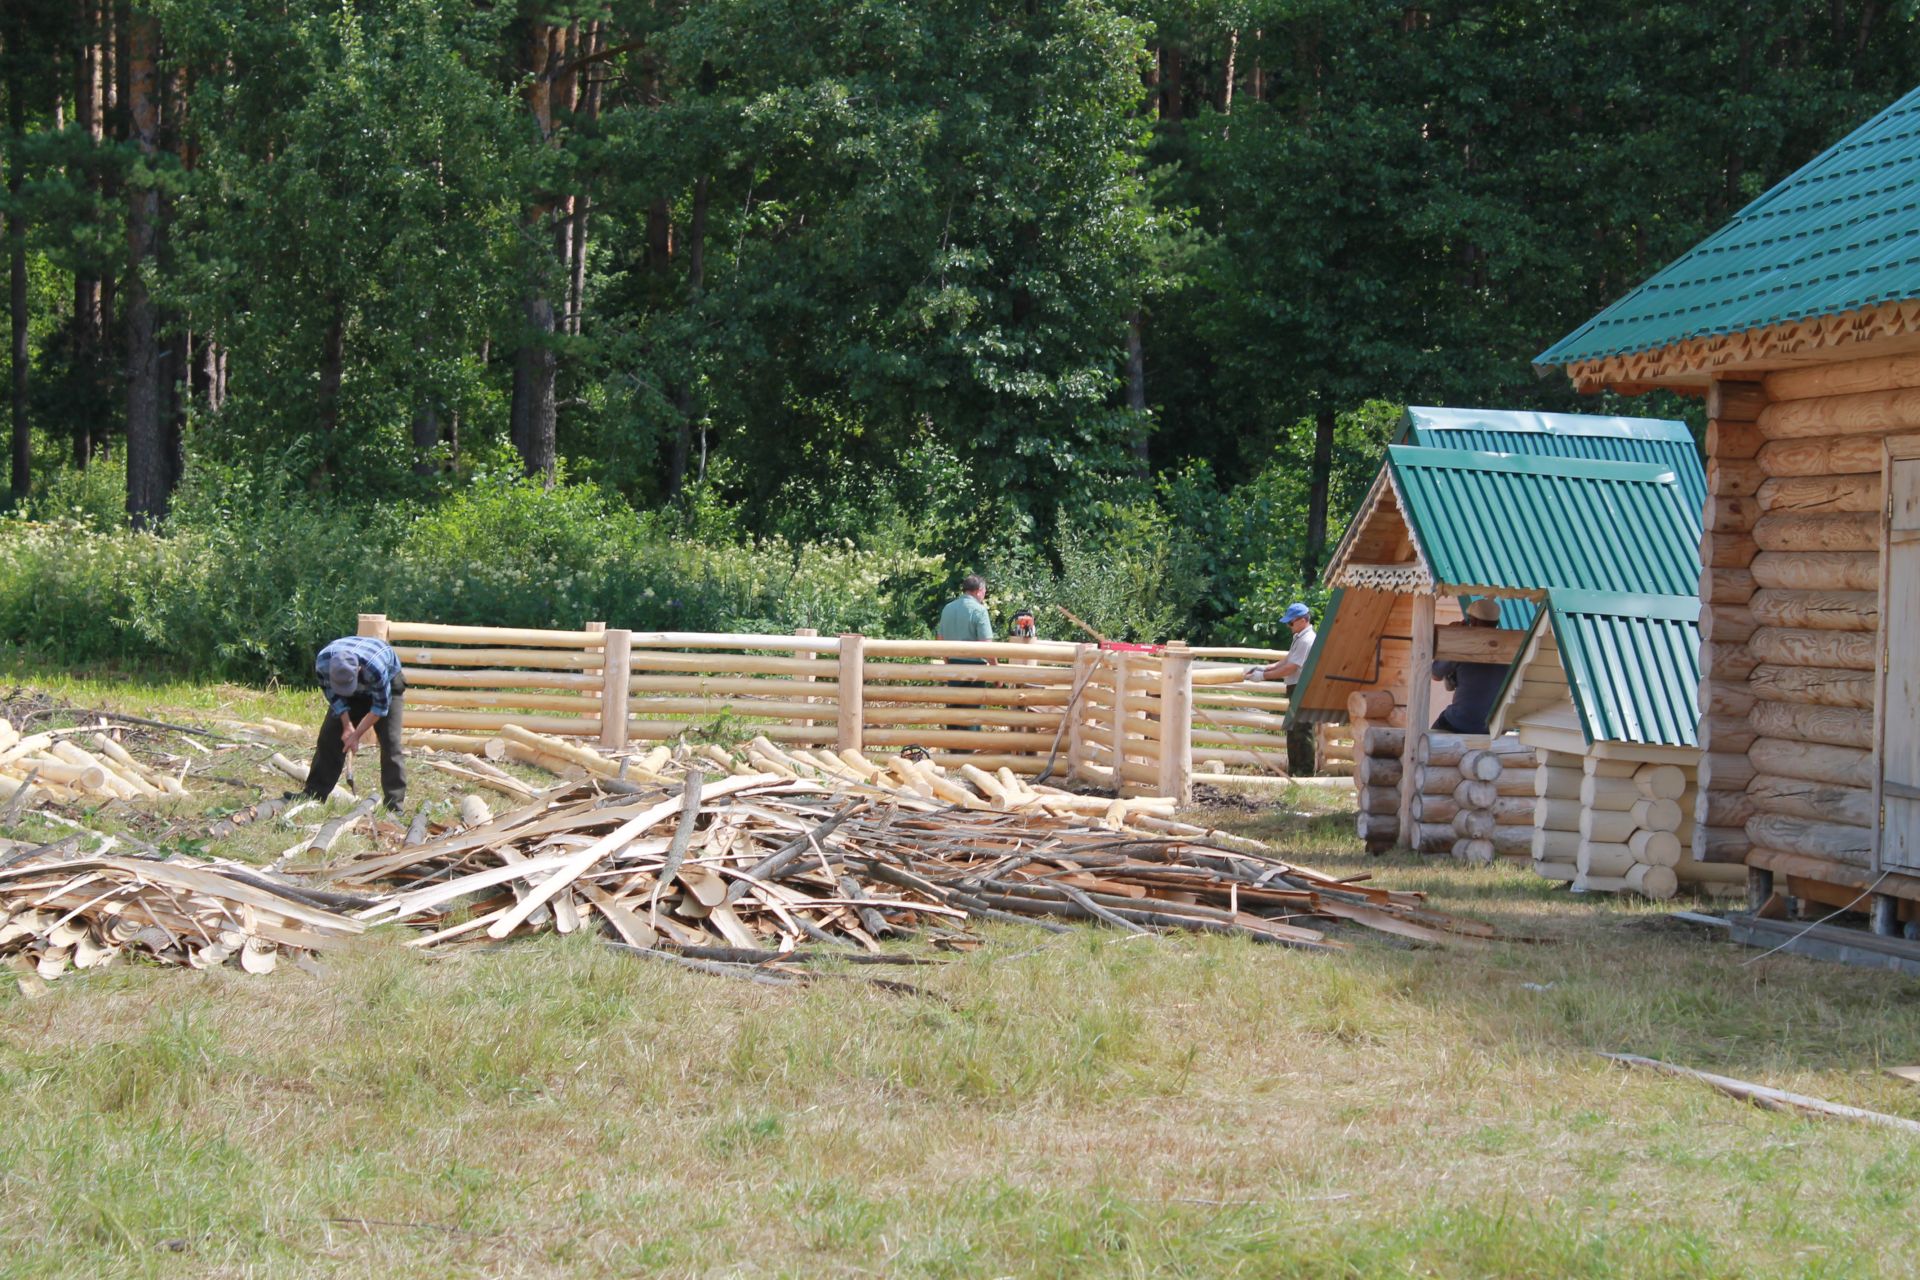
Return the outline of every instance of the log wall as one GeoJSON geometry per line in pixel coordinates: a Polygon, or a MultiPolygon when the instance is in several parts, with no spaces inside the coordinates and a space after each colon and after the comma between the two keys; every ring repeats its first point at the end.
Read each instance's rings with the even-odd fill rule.
{"type": "Polygon", "coordinates": [[[1920,433],[1920,362],[1910,357],[1883,357],[1774,372],[1764,380],[1765,403],[1755,418],[1760,442],[1753,459],[1761,473],[1751,609],[1755,628],[1747,643],[1756,662],[1746,680],[1752,695],[1742,806],[1722,805],[1712,832],[1721,857],[1738,848],[1750,866],[1807,876],[1810,868],[1829,866],[1830,884],[1851,885],[1871,865],[1874,827],[1874,681],[1879,659],[1879,599],[1883,448],[1887,437],[1920,433]]]}
{"type": "Polygon", "coordinates": [[[1783,518],[1802,509],[1785,504],[1758,459],[1766,443],[1759,421],[1767,400],[1759,382],[1717,381],[1708,398],[1709,497],[1703,517],[1701,600],[1702,622],[1700,758],[1688,811],[1692,862],[1744,860],[1742,824],[1729,821],[1751,775],[1744,756],[1753,737],[1748,721],[1754,699],[1749,677],[1762,661],[1753,650],[1755,634],[1780,628],[1755,620],[1754,599],[1779,579],[1762,571],[1794,557],[1773,549],[1762,551],[1756,529],[1773,512],[1783,518]]]}

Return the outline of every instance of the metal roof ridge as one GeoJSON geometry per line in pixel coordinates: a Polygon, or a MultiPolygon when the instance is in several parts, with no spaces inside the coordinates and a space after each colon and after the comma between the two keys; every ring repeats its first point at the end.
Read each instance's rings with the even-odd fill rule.
{"type": "Polygon", "coordinates": [[[1578,588],[1553,587],[1547,590],[1547,603],[1552,610],[1563,613],[1690,623],[1697,626],[1699,621],[1700,603],[1698,595],[1673,595],[1578,588]]]}
{"type": "Polygon", "coordinates": [[[1674,468],[1660,464],[1458,449],[1402,444],[1388,445],[1389,462],[1403,467],[1492,471],[1580,480],[1606,480],[1654,484],[1669,483],[1677,485],[1678,478],[1674,468]]]}
{"type": "Polygon", "coordinates": [[[1404,411],[1402,435],[1394,443],[1408,443],[1405,436],[1410,429],[1440,433],[1477,431],[1547,436],[1576,439],[1626,439],[1671,442],[1693,442],[1693,435],[1682,420],[1641,416],[1561,413],[1530,410],[1510,410],[1464,407],[1409,405],[1404,411]]]}

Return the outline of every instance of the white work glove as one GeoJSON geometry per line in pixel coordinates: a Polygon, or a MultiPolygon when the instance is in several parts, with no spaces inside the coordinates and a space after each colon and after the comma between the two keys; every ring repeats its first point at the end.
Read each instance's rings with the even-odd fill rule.
{"type": "Polygon", "coordinates": [[[1248,668],[1244,677],[1247,682],[1259,682],[1265,680],[1265,668],[1257,665],[1248,668]]]}

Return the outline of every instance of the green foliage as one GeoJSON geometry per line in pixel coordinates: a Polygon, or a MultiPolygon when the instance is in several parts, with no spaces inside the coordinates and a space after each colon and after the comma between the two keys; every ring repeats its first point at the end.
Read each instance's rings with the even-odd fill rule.
{"type": "Polygon", "coordinates": [[[547,490],[529,481],[490,475],[443,504],[421,508],[359,509],[249,488],[245,480],[199,486],[184,496],[164,536],[106,533],[77,522],[0,526],[0,640],[70,661],[159,661],[182,673],[303,681],[317,647],[353,630],[360,611],[460,624],[572,628],[590,619],[647,630],[857,630],[877,635],[922,633],[947,573],[937,558],[832,545],[713,543],[672,536],[613,496],[585,484],[547,490]]]}
{"type": "Polygon", "coordinates": [[[100,458],[86,468],[62,467],[52,470],[50,476],[30,497],[21,513],[34,520],[76,523],[94,531],[105,532],[124,527],[126,483],[124,460],[117,456],[100,458]]]}

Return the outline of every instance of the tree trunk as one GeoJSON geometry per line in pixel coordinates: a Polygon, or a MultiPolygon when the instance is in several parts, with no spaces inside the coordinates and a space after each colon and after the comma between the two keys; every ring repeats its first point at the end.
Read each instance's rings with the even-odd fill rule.
{"type": "MultiPolygon", "coordinates": [[[[161,441],[159,367],[155,308],[144,276],[151,270],[158,230],[158,193],[151,184],[142,182],[128,192],[128,259],[125,308],[127,341],[127,508],[133,528],[150,527],[166,513],[166,462],[161,441]]],[[[143,159],[151,163],[157,152],[157,21],[150,16],[135,13],[128,18],[126,58],[128,86],[129,135],[143,159]]]]}
{"type": "MultiPolygon", "coordinates": [[[[570,272],[565,329],[569,334],[580,335],[583,326],[584,294],[591,200],[583,193],[573,198],[574,207],[569,227],[570,241],[566,255],[570,272]]],[[[597,120],[601,96],[601,81],[590,68],[576,86],[576,111],[589,122],[597,120]]],[[[585,35],[584,57],[593,57],[600,54],[605,44],[604,24],[596,21],[588,24],[585,35]]]]}
{"type": "MultiPolygon", "coordinates": [[[[667,489],[669,496],[677,496],[684,487],[692,455],[693,438],[695,429],[695,407],[690,389],[683,383],[674,386],[672,393],[678,416],[678,421],[668,464],[667,489]]],[[[689,301],[699,298],[704,289],[704,246],[710,195],[710,178],[704,175],[696,180],[687,239],[689,301]]],[[[699,475],[704,478],[704,438],[699,475]]]]}
{"type": "Polygon", "coordinates": [[[704,248],[710,196],[710,178],[702,175],[695,183],[688,239],[688,288],[690,298],[698,298],[704,289],[704,248]]]}
{"type": "Polygon", "coordinates": [[[331,313],[323,339],[322,360],[316,406],[316,423],[320,436],[321,457],[309,481],[316,488],[325,484],[330,477],[338,454],[338,430],[340,414],[340,398],[344,377],[344,303],[336,299],[330,301],[331,313]]]}
{"type": "Polygon", "coordinates": [[[556,399],[557,357],[551,342],[556,328],[552,302],[537,289],[523,299],[523,317],[526,335],[516,356],[516,408],[521,415],[515,431],[527,477],[539,477],[550,488],[556,477],[557,410],[556,399]]]}
{"type": "Polygon", "coordinates": [[[185,473],[185,431],[192,393],[193,335],[181,325],[166,344],[164,360],[164,384],[167,388],[163,428],[162,456],[165,467],[164,483],[168,497],[177,488],[185,473]]]}
{"type": "Polygon", "coordinates": [[[416,455],[413,467],[415,474],[425,477],[434,475],[439,468],[431,455],[440,442],[440,423],[438,410],[430,403],[421,408],[415,415],[412,426],[412,439],[416,455]]]}
{"type": "Polygon", "coordinates": [[[1236,65],[1239,42],[1239,33],[1236,29],[1229,31],[1226,59],[1219,100],[1219,109],[1223,115],[1231,115],[1233,101],[1236,73],[1236,65]]]}
{"type": "Polygon", "coordinates": [[[1336,413],[1332,407],[1324,407],[1316,414],[1314,449],[1311,467],[1307,536],[1302,578],[1310,583],[1319,577],[1325,553],[1332,458],[1336,419],[1336,413]]]}
{"type": "Polygon", "coordinates": [[[1164,48],[1161,53],[1160,91],[1161,95],[1161,118],[1177,124],[1183,117],[1184,107],[1182,91],[1183,57],[1178,49],[1164,48]]]}
{"type": "Polygon", "coordinates": [[[1127,393],[1128,407],[1135,414],[1134,434],[1132,447],[1137,469],[1144,475],[1150,467],[1150,448],[1149,441],[1151,426],[1148,410],[1143,342],[1143,313],[1137,309],[1129,318],[1126,337],[1127,393]]]}
{"type": "MultiPolygon", "coordinates": [[[[29,368],[28,293],[25,222],[18,203],[24,180],[22,146],[25,136],[25,113],[23,75],[24,50],[11,46],[8,51],[11,74],[8,81],[9,128],[14,144],[7,184],[12,206],[7,218],[10,266],[11,462],[11,495],[17,504],[28,495],[31,478],[31,439],[28,418],[29,368]]],[[[16,20],[8,29],[9,45],[16,44],[23,23],[16,20]]]]}
{"type": "MultiPolygon", "coordinates": [[[[87,138],[96,147],[104,140],[103,49],[97,37],[98,25],[102,20],[101,6],[90,0],[81,0],[81,27],[83,43],[75,77],[76,122],[87,138]]],[[[74,377],[90,391],[98,384],[96,364],[103,342],[102,283],[84,261],[75,272],[71,340],[74,377]]],[[[85,468],[93,451],[91,402],[89,394],[80,412],[73,414],[73,460],[76,467],[85,468]]],[[[94,186],[90,164],[85,182],[94,186]]]]}
{"type": "MultiPolygon", "coordinates": [[[[522,299],[524,327],[515,359],[510,431],[527,475],[540,477],[550,486],[555,478],[557,357],[552,345],[555,328],[554,307],[546,289],[552,266],[549,254],[566,248],[565,227],[551,225],[556,205],[552,196],[541,192],[526,213],[527,279],[522,299]],[[552,248],[541,248],[551,237],[552,248]]],[[[555,118],[555,91],[564,53],[564,30],[536,21],[525,48],[526,70],[531,74],[525,96],[534,117],[542,146],[558,146],[555,118]]]]}

